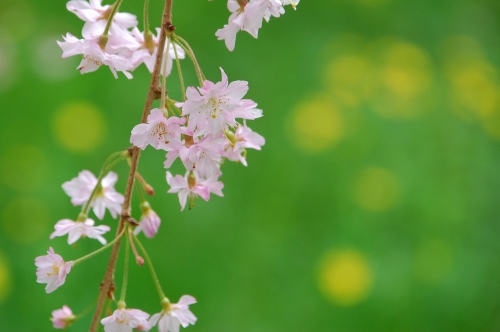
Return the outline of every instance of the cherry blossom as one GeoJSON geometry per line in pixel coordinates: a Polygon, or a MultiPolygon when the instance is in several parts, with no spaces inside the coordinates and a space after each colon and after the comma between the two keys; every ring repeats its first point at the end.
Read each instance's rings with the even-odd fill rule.
{"type": "Polygon", "coordinates": [[[183,143],[177,142],[169,146],[173,149],[167,153],[164,165],[165,168],[169,168],[177,157],[179,157],[187,170],[197,170],[200,175],[212,174],[219,169],[221,158],[224,153],[222,148],[225,141],[226,140],[222,133],[216,136],[210,134],[205,136],[201,140],[196,137],[185,136],[192,140],[190,143],[187,138],[183,143]]]}
{"type": "MultiPolygon", "coordinates": [[[[111,5],[102,6],[102,0],[90,0],[90,2],[84,1],[74,0],[68,2],[66,6],[68,10],[78,16],[82,20],[86,22],[83,28],[82,35],[83,33],[84,38],[89,39],[98,38],[103,32],[110,14],[111,14],[111,5]]],[[[115,26],[121,29],[126,29],[135,27],[138,23],[136,16],[132,14],[116,12],[113,18],[113,22],[112,26],[115,26]]]]}
{"type": "Polygon", "coordinates": [[[141,204],[142,211],[142,215],[140,221],[139,226],[135,228],[134,232],[137,236],[142,230],[147,238],[152,238],[155,236],[158,231],[161,221],[159,217],[156,213],[150,206],[149,202],[145,202],[141,204]]]}
{"type": "MultiPolygon", "coordinates": [[[[121,211],[121,206],[124,200],[124,196],[121,194],[115,191],[114,186],[118,178],[117,174],[113,172],[109,172],[102,180],[90,204],[97,217],[102,220],[104,216],[106,207],[109,210],[113,218],[117,217],[121,211]]],[[[73,205],[84,205],[90,198],[92,192],[98,183],[97,179],[89,170],[85,170],[79,173],[78,177],[74,178],[70,181],[63,183],[62,187],[66,194],[71,197],[71,201],[73,205]]]]}
{"type": "Polygon", "coordinates": [[[94,226],[94,220],[88,218],[84,221],[73,221],[68,219],[64,219],[57,222],[54,227],[55,231],[50,235],[50,240],[57,236],[62,236],[68,234],[68,244],[72,244],[76,242],[79,238],[83,237],[87,237],[91,238],[96,239],[104,245],[107,243],[106,239],[100,235],[104,234],[110,230],[110,227],[105,225],[94,226]]]}
{"type": "Polygon", "coordinates": [[[68,327],[73,323],[76,318],[72,311],[68,306],[64,305],[61,310],[59,309],[52,311],[52,315],[51,320],[53,324],[53,327],[57,329],[65,329],[68,327]]]}
{"type": "Polygon", "coordinates": [[[52,292],[59,287],[65,283],[66,275],[70,272],[73,262],[65,262],[60,255],[54,253],[54,252],[51,246],[48,251],[48,255],[40,256],[35,258],[35,265],[38,267],[36,272],[37,278],[37,283],[46,283],[47,285],[45,289],[48,294],[52,292]]]}
{"type": "Polygon", "coordinates": [[[220,173],[216,172],[205,180],[198,175],[196,171],[188,171],[184,177],[180,175],[173,176],[168,170],[166,176],[167,182],[171,187],[168,191],[168,193],[178,193],[179,199],[181,206],[181,211],[184,209],[188,198],[192,200],[198,196],[202,198],[206,201],[208,201],[210,197],[210,193],[223,197],[222,188],[224,187],[223,182],[217,181],[220,173]]]}
{"type": "MultiPolygon", "coordinates": [[[[129,57],[129,66],[130,70],[134,70],[136,68],[142,63],[144,63],[150,72],[153,72],[158,46],[160,31],[159,27],[156,29],[157,35],[152,34],[152,49],[149,49],[144,37],[144,33],[140,32],[138,28],[134,27],[132,30],[132,34],[135,39],[137,46],[129,57]]],[[[174,59],[176,59],[174,48],[175,46],[179,59],[185,59],[185,52],[181,47],[170,42],[170,43],[165,43],[165,48],[164,52],[166,53],[167,44],[169,45],[168,51],[167,70],[167,76],[170,74],[174,59]]],[[[164,53],[163,60],[165,62],[166,57],[164,53]]],[[[163,69],[163,61],[161,67],[163,69]]]]}
{"type": "Polygon", "coordinates": [[[252,131],[249,127],[245,126],[240,126],[234,133],[228,132],[226,134],[228,138],[229,142],[226,147],[225,152],[226,152],[225,156],[230,160],[235,161],[239,161],[245,166],[247,166],[246,157],[246,153],[245,148],[250,148],[258,150],[261,150],[261,146],[265,145],[265,139],[260,135],[252,131]]]}
{"type": "Polygon", "coordinates": [[[172,140],[180,140],[181,131],[179,125],[185,123],[185,118],[171,117],[167,119],[162,110],[156,108],[152,110],[147,119],[148,123],[146,124],[139,124],[134,127],[131,134],[130,143],[144,150],[148,144],[157,149],[169,150],[168,143],[172,140]]]}
{"type": "Polygon", "coordinates": [[[79,39],[67,32],[67,36],[63,36],[64,42],[56,41],[63,51],[62,58],[66,58],[75,55],[82,54],[82,60],[77,68],[82,74],[95,71],[103,64],[109,67],[115,78],[118,78],[117,71],[121,71],[127,78],[131,79],[132,75],[128,71],[128,59],[122,55],[114,54],[110,51],[108,46],[103,50],[96,40],[79,39]]]}
{"type": "Polygon", "coordinates": [[[102,319],[101,323],[104,327],[105,332],[132,332],[132,329],[135,328],[139,330],[146,331],[150,329],[150,325],[147,321],[150,315],[145,312],[138,309],[128,309],[122,308],[114,311],[112,315],[102,319]]]}
{"type": "Polygon", "coordinates": [[[244,81],[235,81],[228,84],[228,78],[222,68],[220,68],[222,75],[222,81],[216,83],[206,80],[201,88],[188,87],[186,91],[187,100],[182,105],[182,115],[189,115],[187,130],[193,133],[197,129],[196,135],[206,134],[210,134],[218,135],[226,125],[235,125],[235,120],[231,112],[240,106],[240,102],[248,90],[248,82],[244,81]]]}
{"type": "Polygon", "coordinates": [[[190,325],[194,325],[197,319],[194,315],[189,309],[189,305],[196,303],[196,299],[194,297],[187,295],[183,295],[180,299],[178,303],[174,304],[166,304],[164,309],[162,312],[155,314],[150,318],[149,322],[152,327],[157,325],[159,332],[178,332],[181,324],[184,328],[190,325]]]}

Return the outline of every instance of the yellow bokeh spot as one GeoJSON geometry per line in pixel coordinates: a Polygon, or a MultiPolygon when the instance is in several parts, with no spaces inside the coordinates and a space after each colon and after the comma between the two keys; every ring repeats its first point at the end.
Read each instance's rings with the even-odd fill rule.
{"type": "Polygon", "coordinates": [[[4,208],[2,215],[2,226],[6,235],[19,244],[29,244],[34,242],[43,236],[47,236],[47,227],[50,221],[49,212],[46,206],[38,199],[30,197],[17,197],[9,202],[4,208]]]}
{"type": "Polygon", "coordinates": [[[54,129],[57,140],[63,147],[73,152],[84,153],[92,150],[102,143],[105,137],[105,122],[99,110],[94,106],[87,103],[80,102],[67,104],[60,108],[54,117],[54,129]]]}
{"type": "Polygon", "coordinates": [[[324,296],[336,304],[345,306],[354,305],[365,299],[368,295],[372,288],[373,282],[373,277],[372,272],[365,258],[360,252],[353,250],[342,250],[340,251],[333,251],[328,253],[321,259],[319,273],[319,287],[324,296]]]}
{"type": "Polygon", "coordinates": [[[414,267],[417,277],[423,281],[434,284],[438,283],[444,279],[450,272],[453,266],[453,262],[454,258],[453,249],[448,243],[440,239],[427,239],[420,244],[417,249],[415,254],[414,267]]]}
{"type": "Polygon", "coordinates": [[[319,96],[304,100],[296,106],[292,114],[291,124],[288,129],[290,138],[298,147],[306,151],[314,153],[323,151],[335,146],[343,135],[343,125],[340,113],[339,108],[335,105],[325,96],[319,96]]]}
{"type": "Polygon", "coordinates": [[[382,41],[377,43],[379,49],[377,59],[377,67],[376,74],[372,77],[369,100],[370,104],[375,111],[383,116],[391,118],[400,118],[404,119],[417,117],[429,109],[433,104],[434,99],[431,92],[433,83],[432,64],[430,58],[424,50],[415,45],[405,42],[390,42],[382,41]]]}
{"type": "Polygon", "coordinates": [[[48,170],[48,162],[44,153],[38,148],[32,145],[18,144],[7,149],[1,157],[1,162],[0,166],[1,178],[4,183],[14,189],[24,192],[35,190],[45,181],[48,170]]]}
{"type": "Polygon", "coordinates": [[[357,204],[366,210],[375,211],[385,211],[394,207],[398,200],[400,195],[400,187],[396,176],[391,172],[385,169],[373,167],[366,169],[361,173],[356,181],[354,188],[354,198],[357,204]]]}
{"type": "Polygon", "coordinates": [[[359,106],[362,100],[363,95],[363,91],[368,74],[371,69],[371,65],[369,61],[366,57],[357,55],[346,55],[335,59],[329,64],[325,73],[325,81],[335,99],[342,103],[346,106],[355,107],[359,106]]]}
{"type": "Polygon", "coordinates": [[[12,281],[10,270],[9,268],[4,254],[0,250],[0,303],[4,302],[7,298],[11,292],[11,279],[12,281]]]}

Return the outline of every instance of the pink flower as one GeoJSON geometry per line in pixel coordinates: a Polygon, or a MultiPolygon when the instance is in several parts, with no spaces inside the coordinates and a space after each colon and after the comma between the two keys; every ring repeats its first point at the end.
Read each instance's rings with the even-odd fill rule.
{"type": "Polygon", "coordinates": [[[113,315],[105,318],[101,320],[101,324],[104,325],[105,332],[132,332],[132,328],[136,328],[138,330],[146,331],[150,329],[150,325],[147,320],[150,315],[140,310],[136,309],[126,309],[122,308],[114,311],[113,315]]]}
{"type": "Polygon", "coordinates": [[[169,150],[168,143],[173,140],[180,140],[181,131],[179,125],[185,123],[185,118],[171,117],[167,119],[162,110],[156,108],[151,111],[148,117],[148,124],[137,124],[132,130],[130,141],[132,144],[144,150],[148,144],[157,149],[169,150]]]}
{"type": "Polygon", "coordinates": [[[209,134],[200,139],[193,137],[193,142],[188,143],[185,141],[182,143],[171,144],[172,150],[167,153],[166,157],[167,159],[164,163],[164,168],[170,168],[170,167],[177,157],[179,157],[187,170],[197,170],[200,175],[212,174],[218,170],[222,155],[224,154],[223,145],[225,141],[225,137],[221,134],[217,136],[209,134]]]}
{"type": "MultiPolygon", "coordinates": [[[[158,46],[158,42],[160,31],[157,27],[157,35],[152,35],[152,40],[154,48],[152,54],[148,49],[144,37],[144,33],[139,31],[135,26],[132,33],[137,43],[138,47],[135,49],[133,51],[129,58],[130,60],[130,70],[134,70],[142,63],[144,63],[150,72],[153,72],[158,46]]],[[[167,76],[170,74],[175,56],[174,45],[170,42],[169,44],[167,68],[167,76]]],[[[183,49],[179,46],[175,45],[177,53],[179,59],[185,59],[185,53],[183,49]]],[[[167,43],[165,43],[165,48],[164,52],[166,54],[167,43]]],[[[165,61],[166,57],[164,53],[163,61],[165,61]]],[[[161,68],[163,68],[163,62],[162,64],[161,68]]]]}
{"type": "Polygon", "coordinates": [[[47,255],[35,258],[35,265],[38,267],[36,272],[37,278],[37,283],[46,283],[47,285],[45,289],[47,293],[51,293],[65,282],[66,275],[70,272],[73,263],[72,261],[65,263],[61,256],[54,253],[52,247],[50,247],[47,255]]]}
{"type": "MultiPolygon", "coordinates": [[[[109,16],[111,12],[111,6],[109,5],[102,6],[101,4],[102,0],[90,0],[90,2],[77,0],[73,0],[68,2],[66,6],[68,10],[76,15],[81,19],[86,22],[83,28],[82,35],[87,39],[98,38],[103,32],[109,16]]],[[[117,12],[114,16],[112,25],[124,30],[130,28],[135,27],[138,23],[136,16],[132,14],[117,12]]]]}
{"type": "Polygon", "coordinates": [[[78,221],[73,221],[68,219],[64,219],[57,222],[54,226],[55,230],[50,236],[50,240],[57,236],[62,236],[68,234],[68,244],[72,244],[76,242],[79,238],[83,237],[87,237],[91,238],[96,239],[104,245],[107,243],[106,239],[103,237],[101,235],[109,231],[111,227],[104,225],[94,226],[94,220],[87,218],[84,222],[78,221]]]}
{"type": "Polygon", "coordinates": [[[226,147],[226,156],[229,160],[236,161],[240,161],[245,166],[247,166],[246,157],[246,153],[245,148],[250,148],[258,150],[261,150],[261,146],[265,145],[265,139],[260,135],[254,132],[248,127],[244,126],[239,126],[234,134],[228,132],[227,134],[229,141],[226,147]]]}
{"type": "Polygon", "coordinates": [[[144,202],[141,206],[142,210],[142,214],[139,226],[135,228],[134,232],[137,236],[142,230],[147,238],[152,238],[155,236],[158,231],[161,221],[159,217],[155,212],[155,211],[151,209],[149,202],[144,202]]]}
{"type": "Polygon", "coordinates": [[[197,319],[194,315],[189,309],[189,305],[196,303],[196,299],[194,297],[187,295],[183,295],[180,299],[178,303],[174,304],[167,304],[162,312],[155,314],[150,318],[149,322],[152,327],[158,324],[158,328],[159,332],[178,332],[181,324],[184,328],[190,325],[194,325],[197,319]]]}
{"type": "Polygon", "coordinates": [[[64,305],[61,310],[59,309],[52,311],[52,315],[51,320],[53,324],[53,327],[57,329],[64,329],[68,327],[73,323],[76,318],[73,314],[71,310],[68,306],[64,305]]]}
{"type": "MultiPolygon", "coordinates": [[[[124,199],[123,195],[115,191],[114,186],[118,178],[117,174],[113,172],[109,172],[102,180],[100,186],[92,199],[90,205],[98,218],[102,220],[104,216],[106,207],[109,211],[114,219],[121,211],[121,204],[123,204],[124,199]]],[[[70,181],[63,183],[62,188],[71,199],[72,204],[76,206],[85,204],[90,198],[91,194],[98,182],[96,177],[89,170],[84,170],[79,173],[78,177],[74,178],[70,181]]]]}
{"type": "Polygon", "coordinates": [[[193,133],[197,129],[196,135],[201,135],[206,133],[216,135],[220,133],[226,125],[236,125],[234,117],[231,112],[240,106],[240,102],[242,98],[248,91],[248,82],[244,81],[235,81],[228,84],[228,79],[221,67],[222,81],[216,83],[206,80],[201,88],[188,87],[186,93],[187,99],[182,106],[183,115],[189,115],[187,130],[193,133]]]}
{"type": "Polygon", "coordinates": [[[69,33],[64,37],[63,35],[64,42],[56,41],[63,51],[62,57],[64,58],[75,55],[82,54],[83,59],[77,68],[82,74],[95,71],[103,64],[109,67],[115,78],[118,78],[116,71],[121,71],[127,78],[131,79],[132,75],[128,71],[128,60],[125,56],[113,53],[107,45],[104,51],[102,50],[98,43],[98,39],[91,40],[83,39],[80,40],[69,33]]]}
{"type": "Polygon", "coordinates": [[[168,170],[166,175],[167,182],[172,188],[168,190],[168,193],[178,193],[179,199],[181,206],[181,211],[184,209],[189,196],[190,201],[199,196],[208,202],[211,192],[219,196],[223,197],[222,188],[224,187],[223,182],[217,181],[220,174],[218,171],[205,180],[199,177],[195,171],[188,171],[184,177],[180,175],[173,176],[168,170]]]}

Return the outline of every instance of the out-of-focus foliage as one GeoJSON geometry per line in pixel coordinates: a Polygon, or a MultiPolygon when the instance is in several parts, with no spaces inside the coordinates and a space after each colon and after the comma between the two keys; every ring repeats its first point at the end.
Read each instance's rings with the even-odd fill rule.
{"type": "MultiPolygon", "coordinates": [[[[497,0],[302,0],[295,12],[288,5],[287,14],[264,25],[257,40],[240,32],[234,52],[229,53],[213,33],[227,22],[226,0],[174,1],[174,21],[178,34],[190,42],[208,79],[219,81],[221,65],[231,80],[249,80],[249,98],[257,101],[266,115],[250,125],[268,140],[261,152],[249,151],[249,168],[230,163],[223,166],[224,198],[215,197],[208,203],[200,201],[193,210],[181,213],[176,196],[168,194],[163,165],[164,153],[147,149],[142,156],[139,169],[158,193],[149,201],[163,220],[158,237],[145,242],[168,297],[175,301],[183,294],[192,294],[200,302],[191,308],[200,320],[189,331],[230,331],[247,332],[290,331],[498,331],[500,327],[500,4],[497,0]]],[[[52,246],[69,261],[99,247],[97,241],[83,239],[71,248],[62,237],[49,242],[48,237],[58,219],[76,218],[80,209],[72,207],[60,186],[84,168],[97,173],[108,154],[127,148],[131,129],[139,120],[151,76],[143,67],[135,72],[133,81],[122,76],[116,81],[106,67],[82,77],[75,69],[80,59],[60,59],[61,51],[54,41],[67,32],[79,35],[83,23],[65,9],[65,1],[3,0],[0,12],[0,331],[51,331],[50,312],[68,304],[77,315],[95,300],[109,252],[78,266],[69,275],[64,286],[48,296],[36,281],[34,259],[52,246]]],[[[127,304],[153,314],[161,309],[148,270],[133,265],[127,304]]],[[[124,0],[121,10],[142,16],[142,1],[124,0]]],[[[195,73],[188,60],[182,60],[188,85],[196,85],[195,73]]],[[[159,24],[162,1],[151,2],[151,23],[159,24]]],[[[168,82],[171,96],[180,99],[175,70],[168,82]]],[[[70,331],[87,331],[89,315],[74,324],[70,331]]],[[[124,189],[126,164],[118,166],[118,189],[124,189]]],[[[116,224],[108,215],[105,224],[116,224]]]]}

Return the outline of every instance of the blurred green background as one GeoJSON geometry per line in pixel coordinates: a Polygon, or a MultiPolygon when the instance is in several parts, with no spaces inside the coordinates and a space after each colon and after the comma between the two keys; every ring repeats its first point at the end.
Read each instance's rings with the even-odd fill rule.
{"type": "MultiPolygon", "coordinates": [[[[302,0],[295,12],[287,5],[285,15],[263,26],[256,41],[246,33],[238,33],[235,52],[230,53],[213,34],[227,22],[226,0],[174,1],[174,21],[178,34],[190,42],[208,79],[218,82],[222,66],[231,80],[249,80],[248,97],[258,102],[266,116],[248,124],[267,139],[262,152],[248,151],[249,168],[229,162],[223,166],[224,198],[214,197],[207,203],[200,200],[194,210],[181,212],[176,195],[166,194],[164,153],[149,148],[141,155],[140,171],[158,192],[149,200],[163,220],[158,236],[145,242],[168,297],[175,302],[183,293],[195,296],[199,303],[190,307],[199,320],[189,331],[273,332],[288,331],[500,331],[500,75],[500,2],[496,0],[302,0]]],[[[65,1],[2,0],[0,19],[0,331],[51,331],[50,312],[67,304],[78,314],[95,299],[110,251],[73,269],[62,288],[45,295],[44,286],[36,283],[34,258],[44,254],[50,245],[67,260],[75,259],[101,246],[96,240],[79,240],[75,249],[66,243],[66,238],[47,239],[58,219],[78,217],[79,208],[74,208],[60,186],[84,169],[97,173],[108,154],[128,147],[131,128],[139,121],[151,77],[143,66],[134,72],[134,80],[114,79],[107,67],[82,76],[75,70],[80,58],[60,59],[61,52],[55,41],[68,31],[80,37],[82,22],[65,9],[65,1]]],[[[133,265],[127,304],[152,314],[159,311],[159,303],[147,269],[133,265]]],[[[142,1],[125,0],[120,10],[142,16],[142,1]]],[[[159,25],[163,1],[151,0],[151,24],[159,25]]],[[[188,60],[182,61],[188,85],[196,85],[194,70],[188,60]]],[[[175,70],[168,82],[172,98],[181,99],[175,70]]],[[[127,169],[125,162],[115,169],[121,175],[116,188],[123,191],[127,169]]],[[[71,331],[87,331],[91,314],[73,325],[71,331]]],[[[116,225],[107,213],[104,224],[116,225]]],[[[177,161],[174,173],[182,170],[177,161]]]]}

